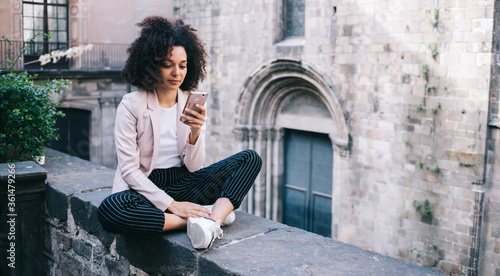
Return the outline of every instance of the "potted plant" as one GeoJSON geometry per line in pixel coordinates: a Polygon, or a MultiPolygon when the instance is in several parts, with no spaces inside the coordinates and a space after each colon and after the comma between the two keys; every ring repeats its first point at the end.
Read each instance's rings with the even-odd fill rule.
{"type": "MultiPolygon", "coordinates": [[[[22,50],[15,60],[6,60],[11,64],[6,71],[0,66],[0,163],[21,161],[26,160],[35,160],[40,163],[44,161],[39,158],[45,155],[45,148],[52,139],[58,139],[59,136],[55,127],[56,116],[65,116],[62,112],[56,110],[58,103],[53,97],[54,94],[59,94],[65,89],[67,89],[68,81],[63,79],[48,81],[39,84],[35,82],[36,75],[29,75],[26,71],[22,72],[18,72],[13,69],[16,63],[21,60],[23,55],[30,43],[34,43],[37,36],[42,36],[41,33],[28,41],[28,44],[22,50]]],[[[12,45],[11,41],[2,36],[2,39],[12,45]]],[[[51,37],[47,34],[42,34],[44,36],[51,37]]]]}

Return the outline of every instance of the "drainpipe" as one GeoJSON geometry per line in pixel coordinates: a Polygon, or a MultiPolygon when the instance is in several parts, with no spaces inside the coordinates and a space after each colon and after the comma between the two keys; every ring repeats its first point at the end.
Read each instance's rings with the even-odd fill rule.
{"type": "Polygon", "coordinates": [[[497,41],[496,34],[498,28],[497,23],[497,5],[498,1],[494,1],[494,18],[492,40],[492,63],[490,73],[490,86],[488,98],[487,123],[487,127],[485,143],[485,148],[483,170],[482,178],[472,183],[472,189],[475,193],[473,227],[471,232],[472,240],[471,248],[469,256],[469,266],[467,274],[472,276],[479,275],[480,265],[480,258],[485,254],[481,250],[481,239],[483,232],[483,220],[485,208],[485,197],[486,185],[491,185],[492,175],[490,164],[494,164],[495,160],[495,142],[492,138],[492,131],[500,131],[500,121],[497,114],[499,109],[498,102],[498,87],[496,87],[495,75],[500,74],[500,70],[497,70],[496,65],[497,56],[500,54],[496,52],[495,47],[497,41]]]}

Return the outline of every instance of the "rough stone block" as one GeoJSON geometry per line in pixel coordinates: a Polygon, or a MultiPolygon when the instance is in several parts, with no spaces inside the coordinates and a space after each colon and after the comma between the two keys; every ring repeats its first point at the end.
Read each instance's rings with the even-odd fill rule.
{"type": "Polygon", "coordinates": [[[117,235],[116,248],[119,255],[124,257],[133,265],[150,274],[174,275],[187,274],[194,274],[197,269],[197,252],[192,247],[185,231],[179,232],[171,232],[166,234],[154,236],[127,236],[117,235]]]}
{"type": "Polygon", "coordinates": [[[105,189],[92,192],[77,194],[71,197],[70,201],[71,203],[71,212],[73,216],[75,223],[89,233],[99,238],[104,245],[108,246],[112,243],[114,238],[114,234],[105,231],[102,227],[97,218],[97,209],[100,204],[104,198],[111,194],[111,189],[105,189]]]}
{"type": "Polygon", "coordinates": [[[55,230],[54,233],[55,231],[56,242],[59,250],[62,251],[68,251],[72,246],[72,239],[70,235],[66,233],[63,233],[59,231],[55,230]]]}
{"type": "Polygon", "coordinates": [[[496,226],[491,226],[491,237],[498,239],[500,239],[500,227],[496,226]]]}
{"type": "Polygon", "coordinates": [[[125,258],[121,258],[118,260],[110,255],[106,255],[104,258],[104,266],[106,267],[107,271],[106,275],[116,276],[131,275],[128,262],[123,259],[125,258]]]}
{"type": "Polygon", "coordinates": [[[470,247],[461,245],[459,244],[454,244],[453,249],[454,252],[464,255],[469,255],[469,251],[470,247]]]}
{"type": "Polygon", "coordinates": [[[460,199],[454,199],[454,206],[457,210],[465,212],[471,212],[472,210],[473,205],[473,201],[460,199]]]}
{"type": "Polygon", "coordinates": [[[495,253],[500,254],[500,242],[499,240],[495,240],[494,245],[495,243],[494,251],[495,253]]]}
{"type": "Polygon", "coordinates": [[[93,275],[89,268],[85,264],[84,262],[73,255],[65,252],[61,254],[60,261],[58,265],[55,269],[55,275],[59,276],[74,275],[93,275]]]}
{"type": "Polygon", "coordinates": [[[92,245],[88,243],[83,240],[79,239],[73,239],[72,242],[72,247],[75,253],[76,253],[81,256],[86,258],[87,260],[91,260],[93,251],[92,246],[92,245]]]}
{"type": "Polygon", "coordinates": [[[49,173],[51,175],[65,174],[70,173],[86,171],[90,171],[109,170],[109,169],[103,166],[96,163],[91,162],[59,152],[47,147],[46,152],[45,164],[43,166],[49,173]]]}
{"type": "MultiPolygon", "coordinates": [[[[36,163],[32,161],[26,161],[22,162],[15,162],[15,177],[16,183],[22,180],[23,182],[23,187],[16,187],[16,190],[23,189],[25,186],[30,185],[29,181],[34,179],[42,181],[44,180],[47,174],[47,171],[36,163]]],[[[8,173],[9,169],[9,163],[0,163],[0,182],[3,184],[8,182],[9,177],[10,173],[8,173]]],[[[26,188],[29,189],[29,187],[26,188]]]]}
{"type": "Polygon", "coordinates": [[[68,220],[67,214],[68,206],[68,199],[67,195],[59,191],[50,185],[47,185],[46,192],[46,203],[47,209],[50,215],[60,220],[64,221],[68,220]]]}
{"type": "Polygon", "coordinates": [[[46,156],[46,161],[44,168],[50,172],[47,177],[48,186],[47,189],[47,206],[49,214],[63,221],[67,221],[67,211],[69,207],[68,197],[79,192],[111,187],[114,175],[114,170],[109,169],[100,165],[49,149],[47,149],[46,156]],[[95,174],[99,172],[99,177],[88,177],[89,174],[95,174]]]}

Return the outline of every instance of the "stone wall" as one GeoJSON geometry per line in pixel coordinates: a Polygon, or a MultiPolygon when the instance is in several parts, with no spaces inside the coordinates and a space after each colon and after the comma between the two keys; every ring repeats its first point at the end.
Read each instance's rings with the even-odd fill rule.
{"type": "Polygon", "coordinates": [[[481,264],[481,271],[486,275],[500,275],[500,171],[499,162],[500,158],[499,153],[495,150],[499,148],[500,131],[499,133],[500,123],[498,119],[499,111],[498,105],[500,89],[500,30],[499,26],[500,22],[500,6],[497,5],[495,11],[495,24],[493,42],[493,54],[492,75],[490,85],[490,112],[489,110],[490,121],[489,125],[490,129],[487,146],[487,162],[488,168],[486,172],[486,181],[484,189],[484,197],[480,199],[483,200],[484,222],[483,226],[481,230],[483,235],[481,236],[480,245],[483,249],[480,253],[481,264]]]}
{"type": "MultiPolygon", "coordinates": [[[[268,139],[267,133],[256,130],[248,143],[236,135],[241,95],[254,75],[276,60],[283,59],[309,65],[330,87],[344,111],[349,135],[349,154],[340,154],[337,147],[334,156],[333,235],[339,240],[451,274],[478,273],[479,264],[490,273],[498,264],[498,250],[479,236],[484,228],[482,213],[485,194],[489,201],[488,240],[496,240],[493,211],[498,201],[495,189],[485,190],[486,143],[489,133],[489,101],[492,64],[495,0],[402,1],[360,0],[339,1],[318,0],[306,2],[306,36],[293,40],[281,40],[282,1],[174,1],[175,14],[198,29],[210,52],[209,77],[200,88],[211,93],[208,103],[210,113],[208,147],[211,162],[247,146],[254,147],[264,156],[276,154],[259,145],[258,141],[268,139]],[[492,267],[484,258],[486,249],[488,258],[497,260],[497,265],[492,267]],[[427,214],[423,211],[426,200],[431,208],[427,214]]],[[[263,171],[252,193],[254,203],[247,206],[248,211],[260,215],[271,213],[266,208],[279,205],[279,199],[269,197],[268,188],[281,183],[271,180],[283,170],[282,164],[269,165],[265,162],[263,171]]],[[[257,80],[263,82],[275,76],[270,74],[257,80]]],[[[284,158],[279,154],[270,160],[284,158]]]]}
{"type": "Polygon", "coordinates": [[[483,249],[480,253],[481,264],[481,270],[484,274],[483,275],[500,275],[500,188],[500,169],[499,162],[500,158],[495,150],[499,147],[500,133],[498,129],[495,129],[490,136],[488,163],[489,167],[488,174],[490,178],[489,179],[485,186],[485,195],[482,199],[484,208],[484,223],[482,229],[482,234],[480,244],[483,249]]]}
{"type": "MultiPolygon", "coordinates": [[[[47,257],[48,263],[48,270],[45,274],[40,271],[23,275],[209,275],[303,275],[307,274],[322,275],[340,274],[345,275],[385,275],[389,274],[420,275],[441,275],[431,270],[427,269],[294,228],[240,211],[236,211],[236,221],[229,226],[223,227],[224,237],[207,250],[194,250],[185,231],[174,231],[156,236],[127,236],[115,235],[104,231],[96,217],[97,208],[103,199],[110,194],[114,171],[100,165],[48,149],[46,159],[45,170],[33,168],[30,171],[43,171],[43,177],[47,176],[46,199],[46,215],[42,217],[46,224],[46,235],[45,252],[34,252],[17,261],[24,264],[32,262],[31,258],[35,258],[39,261],[47,257]]],[[[0,177],[3,181],[7,179],[7,165],[3,163],[0,167],[0,177]]],[[[7,268],[6,272],[10,275],[21,275],[17,270],[7,268]]],[[[29,217],[18,216],[20,224],[29,217]]],[[[27,237],[20,235],[15,238],[20,242],[27,237]]],[[[32,161],[29,167],[39,167],[32,161]]]]}

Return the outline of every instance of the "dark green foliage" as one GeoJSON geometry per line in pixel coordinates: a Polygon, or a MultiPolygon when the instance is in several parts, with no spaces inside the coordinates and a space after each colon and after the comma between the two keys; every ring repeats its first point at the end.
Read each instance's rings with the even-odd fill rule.
{"type": "Polygon", "coordinates": [[[33,76],[28,75],[27,72],[17,73],[11,72],[0,77],[0,163],[31,159],[44,154],[44,146],[47,146],[50,140],[59,138],[55,128],[56,115],[63,116],[64,114],[60,111],[56,111],[57,102],[52,99],[51,94],[59,94],[63,89],[67,87],[68,82],[62,79],[36,84],[33,80],[33,76]]]}
{"type": "Polygon", "coordinates": [[[423,215],[430,216],[432,216],[432,212],[430,204],[430,203],[427,199],[423,202],[419,202],[421,201],[414,200],[413,204],[417,211],[423,215]]]}
{"type": "MultiPolygon", "coordinates": [[[[11,63],[7,71],[9,73],[2,72],[2,67],[0,67],[0,163],[27,160],[33,160],[38,156],[44,155],[44,147],[53,139],[57,139],[58,135],[55,128],[56,116],[64,116],[63,112],[55,110],[58,102],[53,99],[52,95],[61,93],[63,89],[67,89],[68,81],[63,79],[44,82],[40,84],[33,82],[36,76],[32,76],[25,72],[17,72],[12,69],[18,61],[22,61],[22,56],[29,44],[35,42],[35,37],[40,36],[50,38],[50,34],[37,34],[34,38],[30,39],[28,43],[14,61],[8,60],[11,63]]],[[[5,36],[1,38],[9,43],[11,43],[5,36]]]]}

